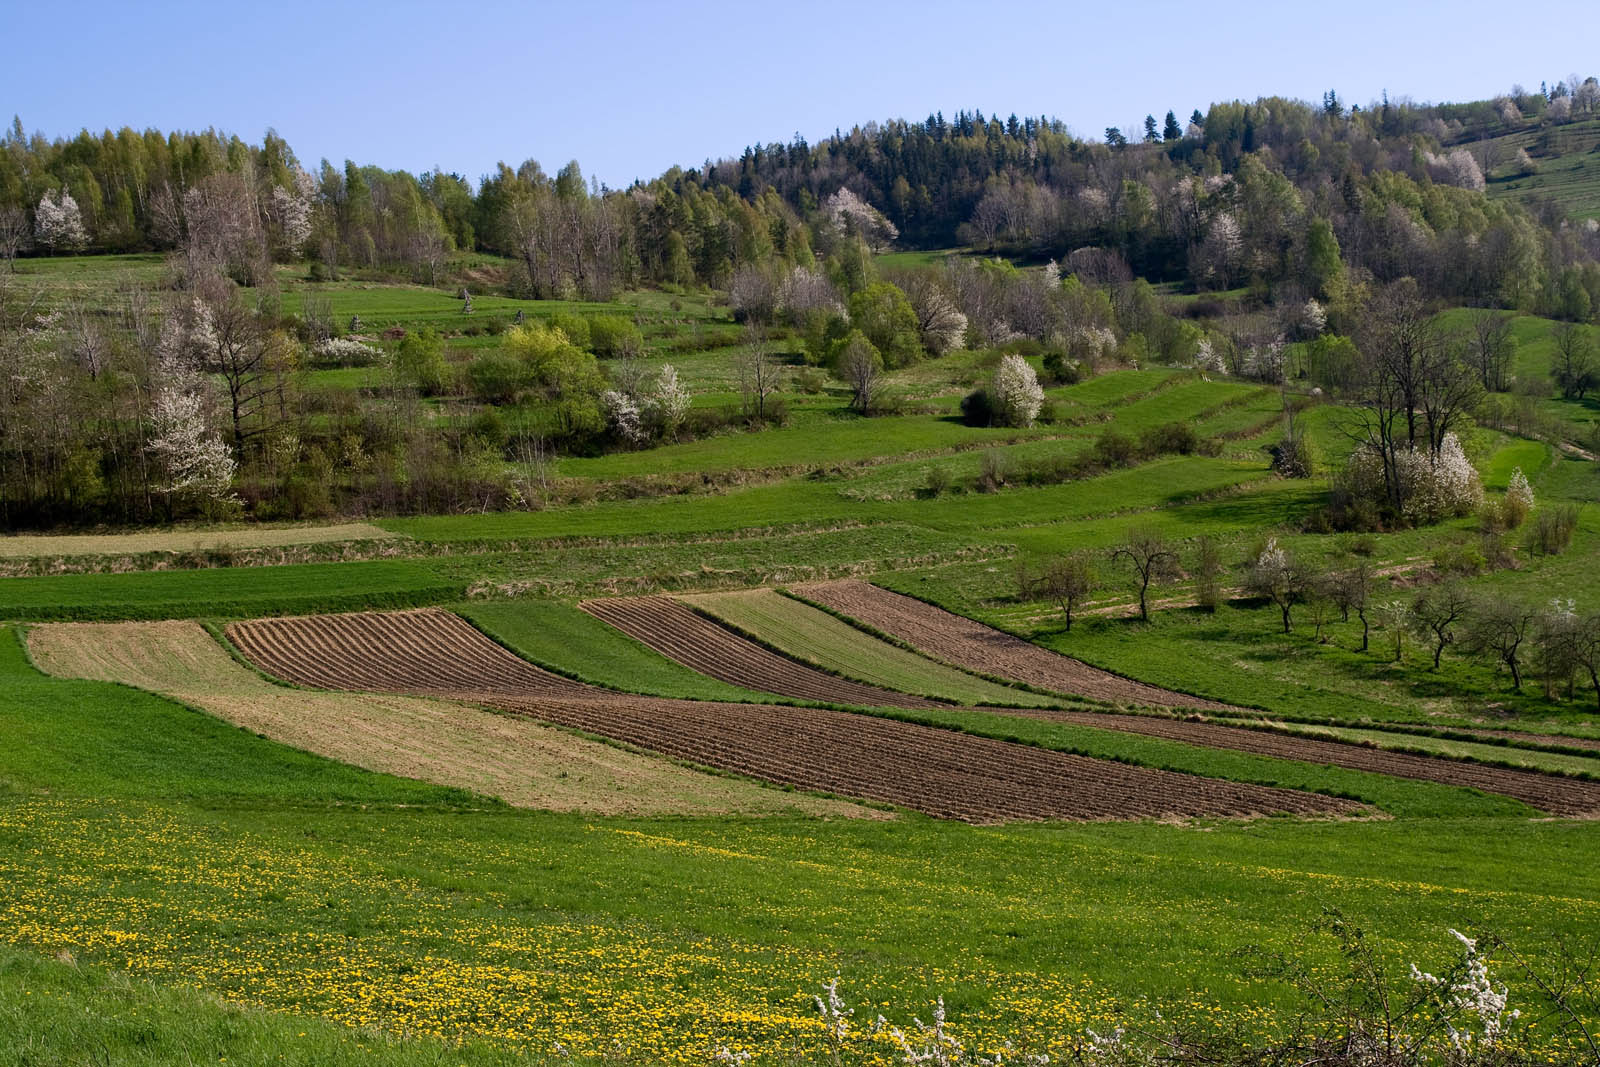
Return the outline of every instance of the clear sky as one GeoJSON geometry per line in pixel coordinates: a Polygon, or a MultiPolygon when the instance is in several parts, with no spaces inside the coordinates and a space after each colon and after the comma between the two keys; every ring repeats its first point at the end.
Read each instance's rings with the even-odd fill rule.
{"type": "Polygon", "coordinates": [[[1420,101],[1466,100],[1600,70],[1600,4],[1410,3],[1149,2],[1041,3],[847,2],[502,3],[495,0],[372,3],[100,2],[44,4],[5,0],[6,31],[13,44],[0,71],[0,101],[32,132],[69,137],[82,128],[222,129],[254,142],[272,126],[313,169],[321,157],[420,171],[436,165],[475,180],[501,160],[537,159],[551,172],[571,159],[613,187],[801,133],[809,140],[873,119],[963,110],[1058,116],[1078,135],[1099,137],[1107,125],[1130,127],[1172,108],[1183,118],[1217,100],[1275,95],[1317,100],[1327,88],[1362,106],[1383,92],[1420,101]]]}

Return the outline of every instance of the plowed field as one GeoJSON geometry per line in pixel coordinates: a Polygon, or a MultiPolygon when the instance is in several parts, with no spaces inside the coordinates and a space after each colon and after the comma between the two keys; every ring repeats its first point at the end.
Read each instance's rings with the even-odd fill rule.
{"type": "Polygon", "coordinates": [[[1271,813],[1350,814],[1365,810],[1353,801],[1136,767],[858,714],[826,710],[635,697],[582,686],[529,666],[462,621],[438,610],[250,622],[230,626],[230,636],[258,665],[292,680],[324,687],[424,692],[465,697],[548,722],[592,732],[670,756],[791,786],[901,805],[936,816],[975,822],[1041,819],[1116,819],[1173,816],[1246,816],[1271,813]]]}
{"type": "Polygon", "coordinates": [[[796,595],[856,620],[908,644],[931,657],[959,667],[1061,693],[1131,705],[1230,710],[1227,705],[1133,681],[1049,651],[1021,639],[906,596],[855,579],[793,586],[796,595]]]}
{"type": "Polygon", "coordinates": [[[945,706],[931,700],[844,679],[791,660],[712,622],[679,602],[662,596],[589,600],[579,607],[664,655],[695,670],[728,683],[799,699],[867,706],[926,708],[945,706]]]}
{"type": "Polygon", "coordinates": [[[1553,814],[1584,817],[1600,816],[1600,782],[1462,761],[1373,748],[1353,743],[1281,734],[1262,730],[1145,716],[1066,712],[1038,712],[1042,717],[1158,737],[1200,745],[1461,786],[1512,797],[1553,814]]]}
{"type": "MultiPolygon", "coordinates": [[[[797,594],[870,625],[946,661],[1055,690],[1132,703],[1216,709],[1226,707],[1110,675],[965,618],[902,595],[860,581],[839,581],[794,587],[797,594]]],[[[1373,748],[1356,744],[1219,725],[1145,716],[1079,712],[1019,711],[1015,713],[1158,737],[1187,743],[1474,788],[1518,799],[1555,815],[1600,817],[1600,782],[1373,748]]]]}

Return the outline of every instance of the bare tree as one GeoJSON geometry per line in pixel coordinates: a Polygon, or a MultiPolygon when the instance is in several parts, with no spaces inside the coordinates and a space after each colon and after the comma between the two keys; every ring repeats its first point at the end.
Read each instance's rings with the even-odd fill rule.
{"type": "Polygon", "coordinates": [[[1222,550],[1215,538],[1209,535],[1203,535],[1197,539],[1194,572],[1196,584],[1196,601],[1198,606],[1207,611],[1215,612],[1222,601],[1221,577],[1223,572],[1222,550]]]}
{"type": "Polygon", "coordinates": [[[1581,327],[1574,323],[1564,323],[1551,328],[1556,352],[1551,374],[1564,399],[1581,400],[1600,383],[1600,375],[1596,372],[1592,347],[1581,327]]]}
{"type": "Polygon", "coordinates": [[[25,209],[18,206],[0,208],[0,255],[4,255],[10,270],[15,271],[15,257],[26,248],[31,237],[31,230],[25,209]]]}
{"type": "Polygon", "coordinates": [[[1066,631],[1071,632],[1074,608],[1095,589],[1096,579],[1093,563],[1084,552],[1074,552],[1055,557],[1048,561],[1037,585],[1038,592],[1059,603],[1063,612],[1066,631]]]}
{"type": "Polygon", "coordinates": [[[781,386],[782,368],[769,354],[764,331],[747,329],[747,343],[737,350],[733,357],[734,369],[743,402],[744,413],[759,422],[765,422],[768,412],[768,402],[781,386]]]}
{"type": "Polygon", "coordinates": [[[1437,454],[1445,439],[1475,406],[1480,391],[1472,371],[1437,327],[1414,280],[1403,278],[1382,290],[1369,304],[1358,335],[1359,351],[1356,392],[1345,434],[1374,451],[1381,461],[1386,502],[1397,512],[1404,510],[1407,488],[1401,469],[1401,452],[1420,449],[1437,454]]]}
{"type": "Polygon", "coordinates": [[[1178,566],[1178,555],[1166,542],[1163,533],[1153,528],[1130,528],[1125,543],[1112,550],[1110,558],[1112,562],[1126,561],[1132,568],[1139,599],[1140,619],[1148,620],[1147,594],[1151,585],[1175,576],[1178,566]]]}
{"type": "Polygon", "coordinates": [[[1461,645],[1462,651],[1469,655],[1489,657],[1506,666],[1511,673],[1514,690],[1521,692],[1521,672],[1520,651],[1533,629],[1538,613],[1530,608],[1504,598],[1494,597],[1475,602],[1468,611],[1461,645]]]}
{"type": "Polygon", "coordinates": [[[1517,348],[1512,333],[1512,321],[1510,316],[1487,310],[1478,313],[1473,320],[1470,341],[1471,358],[1484,391],[1504,392],[1509,384],[1509,371],[1517,348]]]}
{"type": "Polygon", "coordinates": [[[1412,603],[1411,612],[1420,627],[1433,637],[1433,669],[1438,671],[1443,650],[1456,640],[1456,626],[1472,609],[1472,600],[1461,587],[1452,583],[1447,583],[1422,592],[1412,603]]]}
{"type": "Polygon", "coordinates": [[[204,368],[222,378],[226,390],[232,442],[236,456],[242,459],[247,442],[267,432],[288,417],[285,389],[291,364],[285,341],[244,305],[229,282],[213,278],[205,283],[196,302],[197,314],[205,317],[204,329],[195,331],[204,368]]]}
{"type": "Polygon", "coordinates": [[[1335,607],[1340,610],[1342,619],[1347,622],[1351,613],[1355,613],[1362,624],[1362,642],[1360,651],[1366,652],[1369,646],[1370,628],[1368,609],[1375,576],[1374,568],[1370,561],[1360,560],[1350,567],[1333,575],[1329,587],[1329,593],[1335,607]]]}

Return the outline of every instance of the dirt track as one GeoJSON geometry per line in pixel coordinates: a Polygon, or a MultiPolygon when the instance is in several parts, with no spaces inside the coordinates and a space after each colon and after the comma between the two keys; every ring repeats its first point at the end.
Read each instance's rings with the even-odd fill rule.
{"type": "Polygon", "coordinates": [[[229,628],[230,638],[261,667],[292,681],[321,687],[431,693],[469,699],[553,723],[588,731],[678,758],[791,786],[896,804],[937,816],[975,822],[1040,819],[1110,819],[1268,814],[1353,814],[1366,809],[1348,800],[1123,765],[865,715],[817,709],[701,702],[631,696],[585,686],[529,666],[452,614],[427,610],[239,623],[229,628]]]}
{"type": "Polygon", "coordinates": [[[1175,707],[1208,710],[1239,710],[1216,702],[1133,681],[1049,651],[1021,639],[906,596],[855,579],[793,586],[796,594],[904,642],[934,658],[962,668],[1056,692],[1129,705],[1175,707]]]}
{"type": "Polygon", "coordinates": [[[784,657],[702,616],[679,602],[665,597],[646,597],[590,600],[578,605],[584,610],[675,661],[701,673],[738,686],[805,700],[866,706],[934,708],[948,705],[835,676],[784,657]]]}

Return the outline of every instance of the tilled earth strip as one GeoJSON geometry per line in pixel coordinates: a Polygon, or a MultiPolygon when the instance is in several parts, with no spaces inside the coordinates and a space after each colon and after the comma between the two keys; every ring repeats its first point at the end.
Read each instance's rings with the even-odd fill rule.
{"type": "Polygon", "coordinates": [[[1600,782],[1537,772],[1373,748],[1354,743],[1288,735],[1265,730],[1162,718],[1156,716],[1085,712],[1063,712],[1035,709],[1014,709],[1007,713],[1163,738],[1185,743],[1472,788],[1513,798],[1550,813],[1570,817],[1600,817],[1600,782]]]}
{"type": "MultiPolygon", "coordinates": [[[[795,593],[901,639],[938,659],[1050,689],[1131,703],[1238,711],[1221,705],[1120,678],[925,603],[863,582],[847,580],[796,586],[795,593]]],[[[1289,735],[1254,729],[1149,716],[1015,709],[1009,713],[1165,738],[1186,743],[1467,787],[1514,798],[1553,814],[1580,817],[1600,816],[1600,782],[1373,748],[1354,743],[1289,735]]]]}
{"type": "Polygon", "coordinates": [[[936,659],[972,671],[1060,693],[1128,705],[1171,707],[1219,711],[1240,711],[1228,705],[1134,681],[1057,654],[977,622],[892,591],[856,579],[794,585],[795,594],[887,634],[936,659]]]}
{"type": "Polygon", "coordinates": [[[471,700],[555,724],[580,729],[676,758],[789,786],[894,804],[939,817],[982,823],[1014,820],[1362,814],[1370,809],[1344,799],[1119,764],[888,719],[823,709],[702,702],[634,696],[584,686],[528,665],[449,612],[424,611],[251,621],[230,626],[229,637],[259,666],[288,680],[321,688],[418,692],[471,700]]]}
{"type": "Polygon", "coordinates": [[[710,620],[677,601],[661,596],[589,600],[579,607],[671,659],[698,672],[741,687],[804,700],[857,705],[914,708],[936,708],[950,705],[841,678],[789,659],[710,620]]]}

